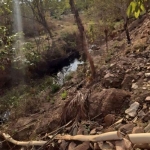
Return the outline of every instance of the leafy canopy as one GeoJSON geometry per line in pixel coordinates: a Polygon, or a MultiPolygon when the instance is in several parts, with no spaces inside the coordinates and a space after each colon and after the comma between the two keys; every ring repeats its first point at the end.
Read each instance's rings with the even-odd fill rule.
{"type": "Polygon", "coordinates": [[[136,18],[138,18],[141,13],[145,11],[145,8],[144,3],[148,1],[149,0],[133,0],[130,4],[127,9],[127,13],[128,17],[132,15],[136,18]]]}

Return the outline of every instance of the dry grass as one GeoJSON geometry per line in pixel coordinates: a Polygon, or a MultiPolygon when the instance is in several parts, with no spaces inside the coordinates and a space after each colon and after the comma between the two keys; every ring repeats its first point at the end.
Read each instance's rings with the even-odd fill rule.
{"type": "Polygon", "coordinates": [[[90,93],[88,90],[85,94],[84,94],[78,91],[74,98],[66,103],[63,109],[61,117],[61,123],[64,124],[65,124],[72,119],[75,119],[77,122],[81,120],[79,119],[86,119],[88,115],[88,97],[90,93]]]}

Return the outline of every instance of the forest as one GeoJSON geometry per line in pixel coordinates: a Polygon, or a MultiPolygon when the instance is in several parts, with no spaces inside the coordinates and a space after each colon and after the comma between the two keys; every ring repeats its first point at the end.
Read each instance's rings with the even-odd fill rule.
{"type": "Polygon", "coordinates": [[[109,150],[141,150],[150,148],[150,126],[149,122],[150,114],[149,112],[150,102],[150,0],[46,0],[1,0],[0,3],[0,149],[5,150],[109,150]]]}

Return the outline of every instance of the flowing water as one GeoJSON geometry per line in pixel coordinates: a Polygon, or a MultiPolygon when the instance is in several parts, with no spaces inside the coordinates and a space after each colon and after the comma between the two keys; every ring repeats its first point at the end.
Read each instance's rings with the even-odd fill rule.
{"type": "Polygon", "coordinates": [[[62,70],[57,73],[58,83],[61,85],[65,84],[64,83],[65,76],[69,75],[70,73],[77,70],[78,65],[85,63],[83,62],[85,61],[80,61],[80,60],[76,58],[73,60],[74,61],[69,64],[71,65],[65,66],[63,67],[62,70]]]}

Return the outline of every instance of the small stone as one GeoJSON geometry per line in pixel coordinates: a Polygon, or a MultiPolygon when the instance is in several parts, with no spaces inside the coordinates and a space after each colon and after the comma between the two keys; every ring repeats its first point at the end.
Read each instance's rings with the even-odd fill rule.
{"type": "Polygon", "coordinates": [[[150,112],[146,113],[146,115],[141,119],[145,122],[148,122],[150,119],[150,112]]]}
{"type": "Polygon", "coordinates": [[[73,142],[71,142],[68,147],[68,150],[71,150],[75,148],[76,146],[77,145],[73,142]]]}
{"type": "Polygon", "coordinates": [[[101,143],[103,142],[98,142],[99,147],[103,150],[110,150],[114,149],[114,145],[110,142],[106,142],[108,141],[105,142],[101,143]]]}
{"type": "Polygon", "coordinates": [[[144,129],[145,132],[148,133],[150,132],[150,124],[148,124],[144,129]]]}
{"type": "Polygon", "coordinates": [[[135,117],[137,113],[137,109],[139,108],[139,103],[137,102],[135,102],[132,104],[131,105],[126,111],[125,109],[125,113],[129,115],[131,117],[135,117]]]}
{"type": "Polygon", "coordinates": [[[143,107],[144,110],[148,108],[146,102],[145,104],[144,102],[143,107]]]}
{"type": "Polygon", "coordinates": [[[105,79],[110,77],[114,77],[114,75],[110,73],[107,73],[104,77],[105,79]]]}
{"type": "Polygon", "coordinates": [[[128,73],[132,70],[130,69],[128,69],[124,72],[128,73]]]}
{"type": "Polygon", "coordinates": [[[109,127],[109,128],[104,129],[103,133],[104,131],[104,133],[116,131],[115,130],[113,127],[109,127]]]}
{"type": "Polygon", "coordinates": [[[132,84],[132,89],[137,89],[138,87],[139,86],[135,83],[132,84]]]}
{"type": "Polygon", "coordinates": [[[142,118],[142,117],[146,115],[143,110],[142,110],[138,112],[138,117],[142,118]]]}
{"type": "Polygon", "coordinates": [[[96,134],[96,129],[94,129],[90,131],[90,135],[92,135],[96,134]]]}
{"type": "Polygon", "coordinates": [[[100,125],[99,127],[96,127],[96,132],[101,131],[103,128],[104,127],[100,125]]]}
{"type": "Polygon", "coordinates": [[[125,133],[126,134],[130,134],[135,126],[133,123],[128,123],[130,124],[126,124],[120,127],[119,130],[121,132],[125,133]]]}
{"type": "Polygon", "coordinates": [[[150,77],[150,73],[145,73],[145,77],[148,77],[146,78],[150,77]]]}
{"type": "Polygon", "coordinates": [[[150,101],[150,96],[149,96],[147,97],[146,97],[145,101],[150,101]]]}
{"type": "Polygon", "coordinates": [[[75,146],[75,150],[88,150],[90,147],[90,142],[82,142],[84,143],[80,144],[76,147],[75,146]]]}
{"type": "Polygon", "coordinates": [[[113,124],[115,120],[115,115],[111,114],[109,114],[104,117],[104,121],[107,127],[108,126],[109,126],[113,124]]]}
{"type": "Polygon", "coordinates": [[[146,87],[142,87],[143,91],[144,90],[148,89],[146,87]]]}
{"type": "Polygon", "coordinates": [[[99,150],[100,149],[98,143],[94,143],[94,150],[99,150]]]}
{"type": "Polygon", "coordinates": [[[143,74],[143,72],[139,72],[140,73],[136,73],[138,74],[136,75],[141,77],[143,74]]]}
{"type": "Polygon", "coordinates": [[[144,133],[144,129],[141,127],[134,127],[132,131],[133,135],[135,133],[144,133]]]}
{"type": "Polygon", "coordinates": [[[124,138],[124,139],[120,141],[116,141],[115,144],[116,150],[130,150],[132,147],[132,145],[130,141],[124,138]]]}

